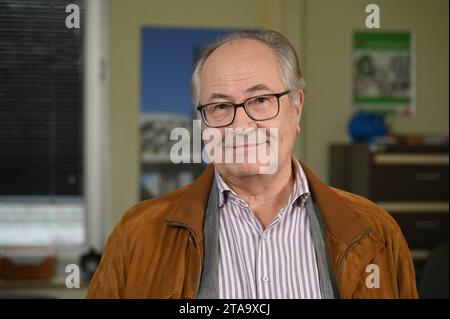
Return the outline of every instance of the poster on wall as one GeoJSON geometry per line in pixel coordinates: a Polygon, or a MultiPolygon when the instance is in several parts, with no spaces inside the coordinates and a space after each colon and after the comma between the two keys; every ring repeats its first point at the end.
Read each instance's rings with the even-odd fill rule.
{"type": "Polygon", "coordinates": [[[408,116],[415,114],[415,72],[414,38],[412,32],[354,32],[353,37],[353,105],[355,109],[380,114],[392,114],[408,116]]]}

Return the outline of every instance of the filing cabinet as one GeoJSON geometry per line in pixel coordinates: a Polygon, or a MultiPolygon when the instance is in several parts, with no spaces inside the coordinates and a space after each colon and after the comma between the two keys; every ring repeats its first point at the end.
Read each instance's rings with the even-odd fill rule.
{"type": "Polygon", "coordinates": [[[388,145],[366,144],[332,144],[329,150],[329,175],[330,185],[365,197],[373,201],[390,213],[400,226],[409,246],[416,270],[417,281],[420,281],[420,276],[427,258],[432,250],[442,242],[448,241],[449,213],[448,145],[388,145]]]}

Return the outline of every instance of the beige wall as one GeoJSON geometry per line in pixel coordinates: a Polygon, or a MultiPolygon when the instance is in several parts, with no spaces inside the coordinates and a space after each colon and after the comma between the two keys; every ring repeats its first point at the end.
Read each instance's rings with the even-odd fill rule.
{"type": "Polygon", "coordinates": [[[393,122],[396,132],[448,132],[448,0],[367,1],[355,0],[336,1],[330,0],[239,0],[220,1],[200,0],[129,0],[112,0],[110,4],[110,139],[111,146],[110,155],[111,167],[108,221],[108,228],[112,229],[124,211],[138,201],[139,149],[138,125],[140,104],[140,30],[143,25],[202,27],[264,27],[281,31],[289,37],[299,52],[307,83],[307,91],[301,137],[295,152],[326,181],[327,147],[331,142],[348,140],[346,125],[351,114],[350,99],[351,89],[350,66],[352,30],[363,28],[365,3],[378,3],[381,7],[381,27],[387,30],[413,30],[417,35],[417,116],[410,119],[398,119],[393,122]]]}
{"type": "Polygon", "coordinates": [[[327,181],[327,167],[328,145],[333,142],[350,140],[347,130],[347,124],[351,115],[351,37],[353,29],[364,29],[365,6],[370,3],[376,3],[381,7],[381,30],[410,30],[415,33],[416,41],[417,114],[410,118],[397,118],[392,120],[392,130],[397,133],[448,133],[449,124],[448,63],[448,0],[432,0],[428,1],[416,0],[376,1],[347,0],[343,1],[314,0],[307,2],[306,21],[306,73],[307,89],[304,124],[306,162],[323,180],[327,181]]]}

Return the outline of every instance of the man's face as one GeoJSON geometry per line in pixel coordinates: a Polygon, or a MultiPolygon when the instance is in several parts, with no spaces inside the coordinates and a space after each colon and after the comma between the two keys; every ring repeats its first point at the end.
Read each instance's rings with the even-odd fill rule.
{"type": "MultiPolygon", "coordinates": [[[[276,57],[272,49],[263,43],[255,40],[245,39],[230,42],[223,45],[214,51],[205,62],[200,75],[201,99],[201,104],[221,102],[241,103],[252,96],[283,92],[287,90],[281,79],[276,57]]],[[[296,106],[292,105],[289,95],[282,96],[279,100],[280,107],[278,116],[272,119],[264,121],[254,121],[246,114],[244,108],[238,108],[233,123],[227,127],[235,132],[237,128],[247,132],[253,132],[261,128],[266,129],[268,136],[271,129],[276,128],[278,137],[275,139],[267,137],[262,142],[259,138],[255,144],[248,142],[227,146],[225,140],[225,128],[220,129],[224,147],[223,152],[227,152],[226,147],[232,147],[235,153],[243,152],[245,154],[258,152],[260,148],[276,151],[277,169],[289,162],[296,137],[300,130],[299,124],[303,102],[303,90],[296,97],[296,106]]],[[[223,175],[237,177],[252,176],[261,174],[261,167],[267,166],[267,163],[261,163],[261,158],[257,155],[256,162],[232,163],[214,161],[216,166],[223,175]]]]}

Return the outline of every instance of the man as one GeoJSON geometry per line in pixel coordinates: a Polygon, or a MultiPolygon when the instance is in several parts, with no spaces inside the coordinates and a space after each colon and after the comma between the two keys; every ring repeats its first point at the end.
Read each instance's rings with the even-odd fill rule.
{"type": "Polygon", "coordinates": [[[202,130],[219,129],[221,140],[212,155],[213,161],[196,181],[167,195],[140,203],[130,209],[110,236],[100,264],[89,288],[88,298],[417,298],[415,275],[407,245],[397,224],[384,210],[364,198],[326,186],[306,167],[291,155],[299,131],[304,98],[304,83],[295,51],[285,37],[274,31],[235,33],[207,48],[197,63],[192,80],[193,99],[202,118],[202,130]],[[275,169],[268,173],[263,171],[264,162],[260,160],[239,162],[218,160],[218,152],[231,150],[249,157],[250,153],[265,147],[277,152],[275,169]],[[228,129],[236,136],[253,134],[261,128],[277,134],[268,133],[261,139],[229,144],[225,139],[228,129]]]}

